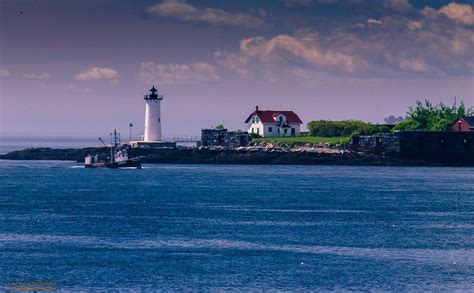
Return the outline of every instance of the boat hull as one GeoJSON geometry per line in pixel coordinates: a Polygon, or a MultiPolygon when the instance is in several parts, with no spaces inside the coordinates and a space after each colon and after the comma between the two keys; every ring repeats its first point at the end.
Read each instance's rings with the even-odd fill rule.
{"type": "Polygon", "coordinates": [[[87,168],[109,168],[113,169],[122,168],[134,168],[141,169],[141,161],[137,160],[126,160],[128,161],[116,162],[101,162],[90,164],[85,164],[86,169],[87,168]]]}

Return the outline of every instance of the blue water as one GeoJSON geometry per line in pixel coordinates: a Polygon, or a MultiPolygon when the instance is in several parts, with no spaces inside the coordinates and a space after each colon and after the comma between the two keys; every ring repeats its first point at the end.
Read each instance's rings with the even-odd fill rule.
{"type": "Polygon", "coordinates": [[[10,282],[55,281],[59,290],[97,290],[101,289],[167,291],[197,290],[204,291],[233,290],[256,291],[276,290],[301,291],[381,290],[400,291],[474,291],[474,168],[401,168],[325,166],[265,166],[147,165],[141,170],[111,170],[85,169],[73,162],[32,162],[0,161],[0,289],[10,282]]]}

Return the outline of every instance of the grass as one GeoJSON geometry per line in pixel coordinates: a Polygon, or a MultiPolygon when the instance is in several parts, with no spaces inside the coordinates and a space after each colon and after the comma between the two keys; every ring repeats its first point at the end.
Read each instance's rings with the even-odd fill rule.
{"type": "Polygon", "coordinates": [[[254,139],[257,141],[262,141],[274,143],[282,143],[280,144],[288,143],[292,143],[303,144],[307,143],[316,144],[328,144],[332,145],[341,144],[346,144],[350,142],[350,137],[327,137],[305,136],[301,136],[299,137],[282,137],[268,138],[264,138],[254,139]]]}

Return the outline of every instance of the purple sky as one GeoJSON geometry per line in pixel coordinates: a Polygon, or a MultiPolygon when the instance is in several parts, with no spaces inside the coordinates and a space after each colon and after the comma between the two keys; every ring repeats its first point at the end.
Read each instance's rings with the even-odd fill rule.
{"type": "Polygon", "coordinates": [[[133,121],[135,137],[143,133],[144,115],[143,95],[155,84],[164,95],[162,107],[163,136],[198,135],[200,129],[221,124],[232,129],[245,129],[244,120],[257,104],[262,109],[294,110],[306,122],[316,119],[358,119],[376,123],[391,115],[403,115],[416,99],[428,98],[436,102],[452,103],[455,97],[474,107],[474,12],[471,1],[410,1],[406,0],[376,1],[346,0],[188,1],[33,1],[2,0],[0,7],[0,135],[93,136],[106,135],[114,128],[128,134],[128,122],[133,121]]]}

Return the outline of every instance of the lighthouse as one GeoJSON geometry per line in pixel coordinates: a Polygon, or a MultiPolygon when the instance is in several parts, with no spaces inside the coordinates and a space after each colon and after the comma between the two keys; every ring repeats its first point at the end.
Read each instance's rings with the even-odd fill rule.
{"type": "Polygon", "coordinates": [[[157,89],[154,86],[149,90],[150,94],[143,96],[146,104],[145,109],[145,116],[144,135],[142,136],[142,140],[136,141],[129,140],[129,144],[131,148],[176,148],[176,142],[162,141],[161,122],[161,108],[160,104],[163,99],[163,95],[159,94],[157,89]]]}
{"type": "Polygon", "coordinates": [[[154,86],[149,90],[151,94],[143,96],[146,103],[145,116],[144,142],[152,142],[161,141],[161,109],[160,105],[163,95],[158,94],[158,91],[154,86]]]}

